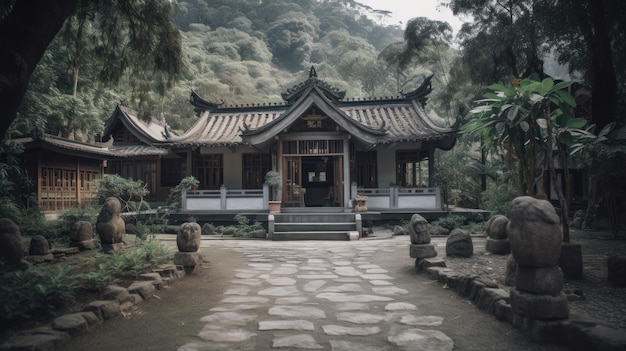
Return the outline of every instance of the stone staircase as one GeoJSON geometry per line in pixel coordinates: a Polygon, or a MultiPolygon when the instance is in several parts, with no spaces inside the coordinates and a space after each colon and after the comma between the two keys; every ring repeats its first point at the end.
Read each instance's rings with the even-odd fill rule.
{"type": "Polygon", "coordinates": [[[362,227],[360,214],[345,212],[325,212],[310,210],[313,212],[285,212],[270,214],[268,217],[268,235],[270,240],[357,240],[360,235],[362,227]]]}

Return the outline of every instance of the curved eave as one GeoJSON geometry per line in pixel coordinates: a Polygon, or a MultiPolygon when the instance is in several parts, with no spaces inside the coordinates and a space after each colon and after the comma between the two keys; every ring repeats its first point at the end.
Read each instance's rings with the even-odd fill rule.
{"type": "Polygon", "coordinates": [[[275,136],[288,128],[311,107],[314,105],[334,121],[339,126],[345,130],[362,143],[370,145],[374,145],[385,135],[384,131],[371,128],[364,125],[352,119],[329,101],[318,87],[314,86],[308,88],[301,98],[282,115],[275,120],[263,126],[253,130],[248,130],[241,133],[242,138],[247,144],[256,145],[260,145],[272,140],[275,136]]]}
{"type": "Polygon", "coordinates": [[[162,137],[158,138],[148,131],[149,125],[142,121],[137,117],[130,113],[128,109],[118,104],[114,112],[107,122],[105,127],[104,136],[107,137],[112,134],[117,124],[121,122],[123,126],[144,143],[152,145],[152,144],[164,142],[168,140],[162,135],[166,132],[164,126],[160,132],[162,137]]]}

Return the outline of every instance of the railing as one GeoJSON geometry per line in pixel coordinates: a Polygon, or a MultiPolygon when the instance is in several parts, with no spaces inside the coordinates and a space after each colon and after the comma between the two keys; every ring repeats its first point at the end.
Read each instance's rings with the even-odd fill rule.
{"type": "Polygon", "coordinates": [[[266,185],[261,189],[229,189],[223,186],[218,190],[196,190],[187,192],[182,194],[182,201],[181,208],[188,210],[261,210],[268,209],[269,190],[266,185]]]}
{"type": "Polygon", "coordinates": [[[351,183],[351,198],[354,199],[357,194],[368,196],[366,206],[370,209],[400,209],[404,208],[417,209],[430,209],[437,210],[442,209],[442,204],[440,190],[438,187],[424,188],[402,188],[395,186],[391,186],[388,188],[358,188],[356,183],[351,183]]]}

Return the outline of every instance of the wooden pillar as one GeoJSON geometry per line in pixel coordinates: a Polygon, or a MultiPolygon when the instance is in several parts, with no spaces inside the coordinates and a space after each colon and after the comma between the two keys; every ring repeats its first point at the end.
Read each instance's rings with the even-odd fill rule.
{"type": "Polygon", "coordinates": [[[342,181],[343,185],[343,204],[344,208],[350,208],[350,181],[349,183],[350,175],[350,139],[349,135],[344,135],[343,140],[343,177],[342,181]]]}
{"type": "Polygon", "coordinates": [[[76,172],[74,182],[75,180],[75,184],[76,190],[75,188],[76,196],[76,201],[78,205],[80,205],[82,201],[81,200],[80,180],[80,159],[77,159],[76,164],[76,172]]]}

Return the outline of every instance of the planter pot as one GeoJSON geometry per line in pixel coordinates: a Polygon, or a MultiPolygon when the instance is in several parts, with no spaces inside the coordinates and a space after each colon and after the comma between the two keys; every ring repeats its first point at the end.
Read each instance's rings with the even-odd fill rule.
{"type": "Polygon", "coordinates": [[[280,201],[269,201],[269,209],[270,213],[277,213],[281,211],[281,206],[282,202],[280,201]]]}
{"type": "Polygon", "coordinates": [[[582,279],[583,275],[583,266],[581,246],[580,244],[562,243],[561,253],[559,259],[558,265],[559,265],[564,275],[565,279],[575,280],[576,279],[582,279]]]}

